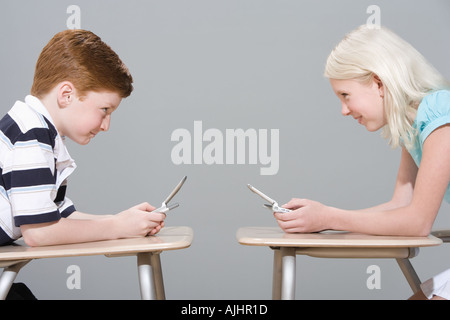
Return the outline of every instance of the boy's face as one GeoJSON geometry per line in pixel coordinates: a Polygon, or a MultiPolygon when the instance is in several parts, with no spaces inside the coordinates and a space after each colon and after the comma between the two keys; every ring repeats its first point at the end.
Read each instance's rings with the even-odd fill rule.
{"type": "Polygon", "coordinates": [[[63,126],[61,134],[68,137],[75,142],[82,145],[87,145],[94,136],[101,131],[107,131],[109,128],[112,112],[116,110],[122,99],[117,93],[106,91],[94,92],[96,91],[91,91],[86,94],[82,100],[75,94],[74,94],[72,102],[66,107],[64,113],[63,126]]]}

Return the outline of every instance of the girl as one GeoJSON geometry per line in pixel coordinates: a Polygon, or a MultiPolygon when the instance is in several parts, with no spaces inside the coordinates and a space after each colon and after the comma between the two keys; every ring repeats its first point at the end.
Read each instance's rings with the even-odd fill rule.
{"type": "MultiPolygon", "coordinates": [[[[289,213],[273,213],[280,227],[286,232],[314,232],[330,229],[381,235],[425,236],[429,234],[443,198],[450,203],[450,83],[427,62],[422,55],[408,43],[386,28],[372,29],[364,24],[350,33],[335,47],[329,56],[326,64],[325,75],[329,79],[333,90],[342,103],[342,115],[351,116],[370,131],[383,130],[383,135],[392,147],[402,146],[401,160],[393,196],[389,202],[363,210],[343,210],[305,199],[293,199],[282,207],[294,210],[289,213]]],[[[423,284],[422,291],[414,298],[450,298],[450,269],[432,280],[423,284]]]]}

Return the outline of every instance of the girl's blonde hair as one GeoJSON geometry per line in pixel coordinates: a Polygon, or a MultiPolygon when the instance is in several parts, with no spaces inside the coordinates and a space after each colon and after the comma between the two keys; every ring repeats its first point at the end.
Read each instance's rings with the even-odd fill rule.
{"type": "Polygon", "coordinates": [[[387,124],[383,129],[383,136],[388,139],[390,145],[394,148],[400,145],[409,147],[413,144],[416,133],[412,125],[420,101],[431,91],[450,87],[450,83],[413,47],[407,42],[385,27],[377,29],[362,25],[347,35],[332,51],[327,59],[324,76],[333,79],[347,80],[352,79],[368,84],[376,74],[384,85],[384,105],[387,124]]]}

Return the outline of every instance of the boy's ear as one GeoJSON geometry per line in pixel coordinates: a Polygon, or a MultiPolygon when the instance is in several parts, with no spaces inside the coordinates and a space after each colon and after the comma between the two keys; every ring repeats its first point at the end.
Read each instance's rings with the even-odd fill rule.
{"type": "Polygon", "coordinates": [[[64,81],[58,85],[57,98],[58,104],[61,108],[65,108],[69,106],[74,100],[75,96],[75,89],[74,85],[70,82],[68,81],[64,81]]]}

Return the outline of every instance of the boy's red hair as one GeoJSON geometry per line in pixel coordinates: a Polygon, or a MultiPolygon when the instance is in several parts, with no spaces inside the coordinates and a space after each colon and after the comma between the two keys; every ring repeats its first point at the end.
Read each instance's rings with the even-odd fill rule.
{"type": "Polygon", "coordinates": [[[110,91],[118,93],[123,98],[128,97],[131,93],[133,89],[132,82],[132,77],[128,69],[115,52],[96,35],[90,31],[82,30],[65,30],[55,35],[43,49],[36,64],[35,73],[33,83],[31,90],[31,94],[39,98],[41,98],[49,92],[54,86],[63,81],[71,81],[77,90],[79,96],[82,97],[89,91],[110,91]]]}

